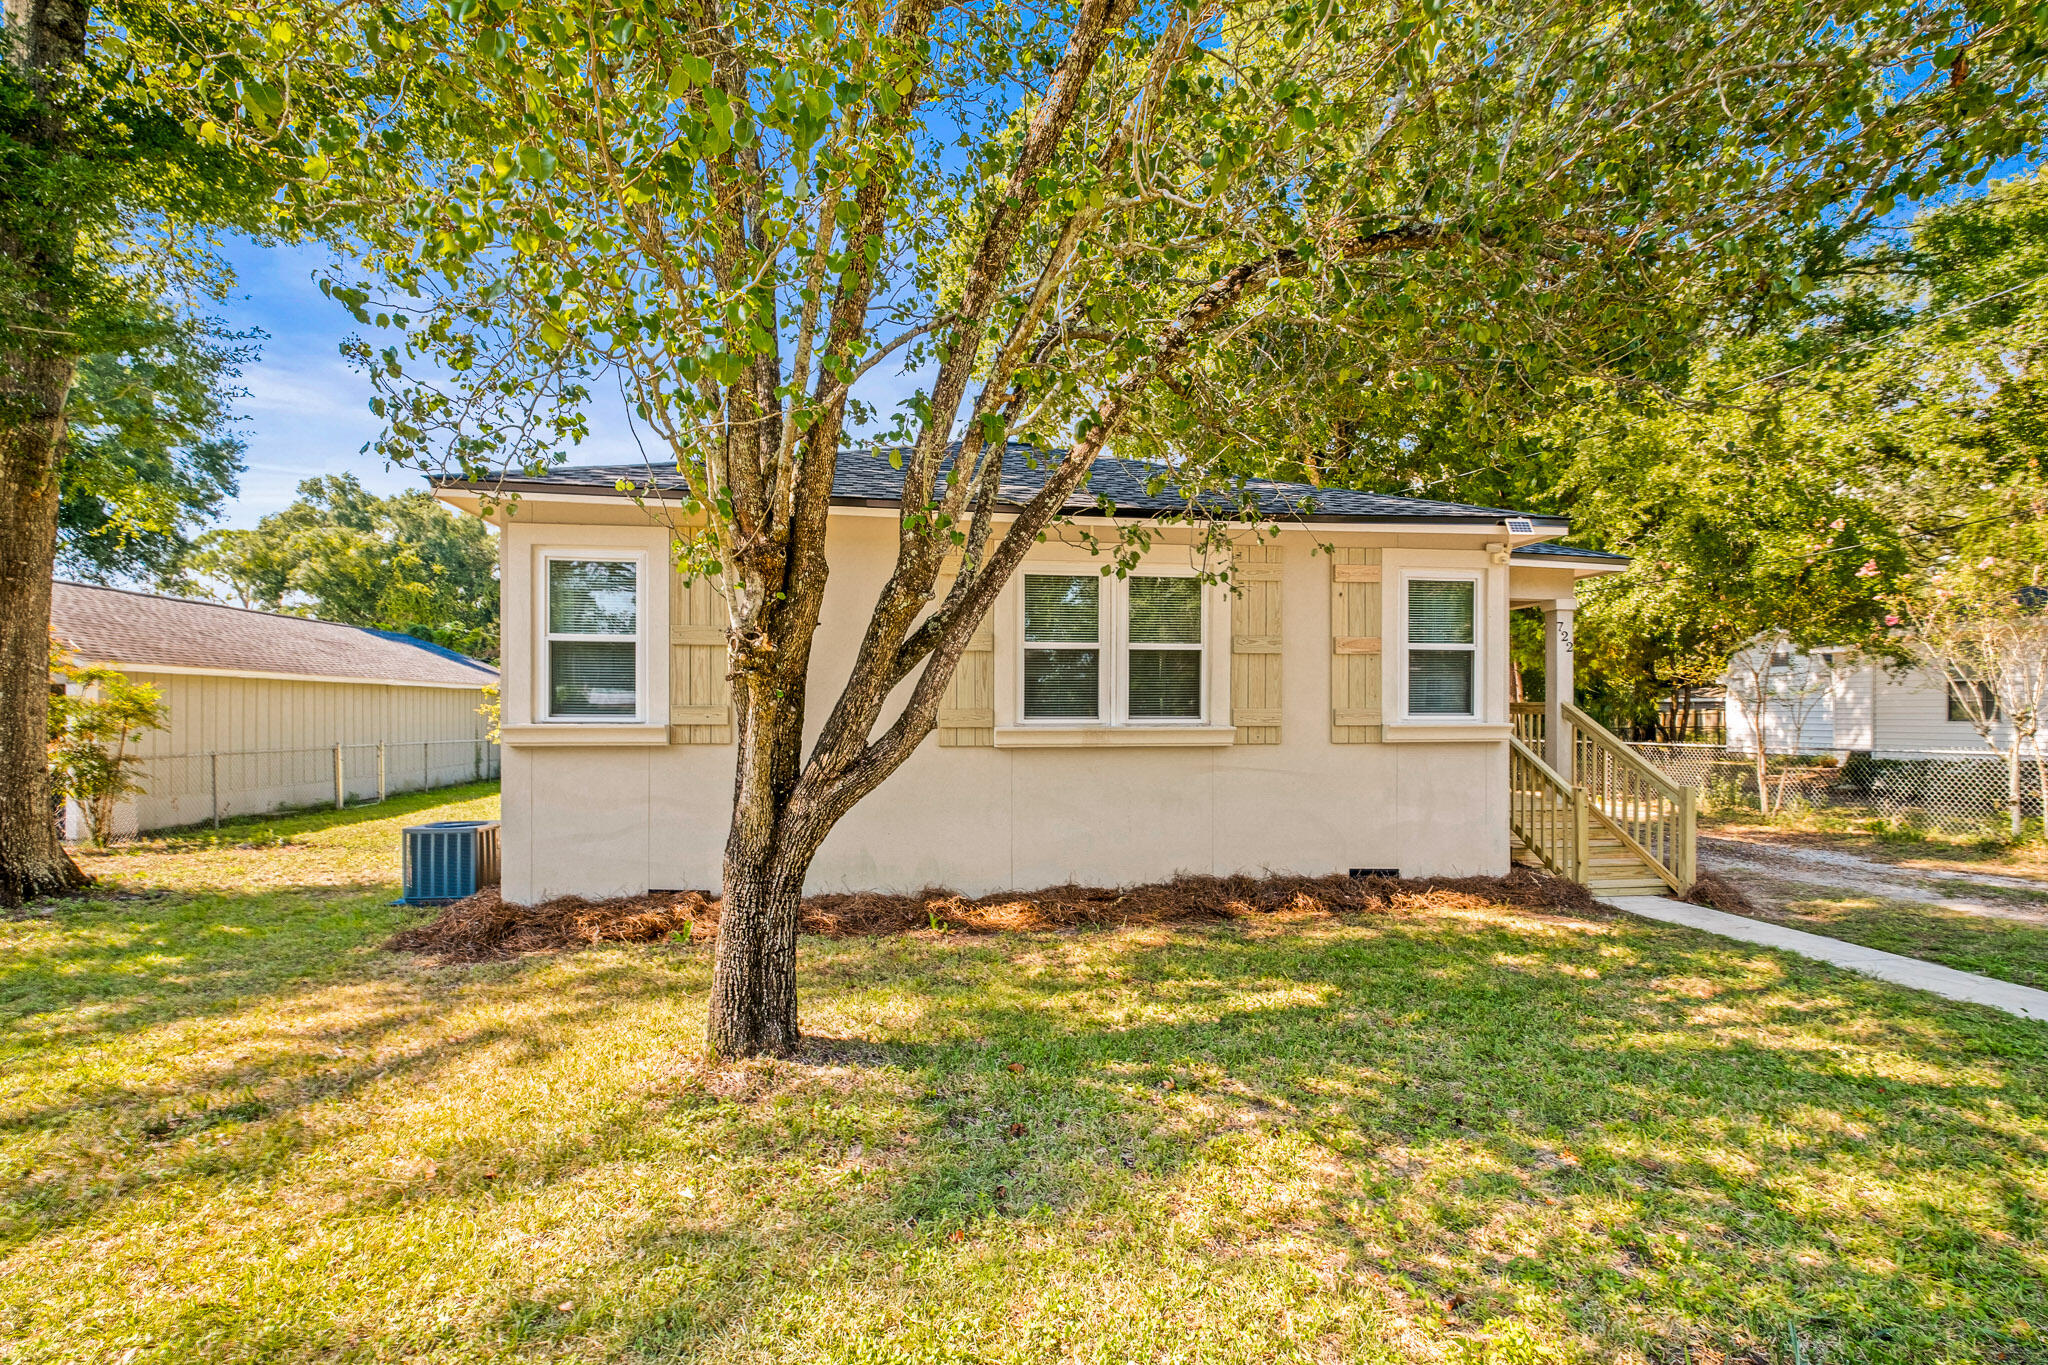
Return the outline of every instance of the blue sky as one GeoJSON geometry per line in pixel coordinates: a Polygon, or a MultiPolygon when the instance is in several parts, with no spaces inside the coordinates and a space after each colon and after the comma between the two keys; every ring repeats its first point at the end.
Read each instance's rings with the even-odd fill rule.
{"type": "MultiPolygon", "coordinates": [[[[344,362],[338,349],[344,338],[361,331],[342,307],[319,290],[315,273],[329,258],[321,247],[262,247],[244,242],[229,246],[238,284],[221,315],[230,328],[259,328],[266,333],[258,359],[244,370],[240,383],[248,395],[238,404],[247,451],[241,493],[224,518],[225,525],[248,526],[292,501],[298,481],[319,474],[355,473],[368,488],[385,493],[423,486],[418,470],[390,468],[361,449],[378,434],[379,420],[368,411],[369,382],[344,362]]],[[[592,437],[571,456],[575,463],[626,462],[640,458],[619,399],[600,394],[592,407],[592,437]]]]}

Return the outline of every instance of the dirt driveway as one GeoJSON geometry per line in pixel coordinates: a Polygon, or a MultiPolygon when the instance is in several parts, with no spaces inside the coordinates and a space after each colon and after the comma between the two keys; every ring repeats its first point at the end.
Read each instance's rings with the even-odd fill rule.
{"type": "Polygon", "coordinates": [[[1934,905],[1971,913],[2048,924],[2048,880],[1989,873],[1975,874],[1907,867],[1880,862],[1841,851],[1701,834],[1698,847],[1703,868],[1725,874],[1753,896],[1778,904],[1814,893],[1851,894],[1934,905]]]}

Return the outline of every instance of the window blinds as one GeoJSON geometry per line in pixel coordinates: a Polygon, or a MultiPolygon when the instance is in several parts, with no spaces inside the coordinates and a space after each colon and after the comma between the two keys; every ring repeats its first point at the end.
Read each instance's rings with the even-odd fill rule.
{"type": "Polygon", "coordinates": [[[629,718],[637,715],[637,564],[631,561],[557,559],[547,564],[549,709],[552,716],[566,718],[629,718]]]}
{"type": "Polygon", "coordinates": [[[1475,584],[1468,580],[1412,580],[1408,586],[1408,665],[1407,672],[1408,712],[1413,715],[1475,715],[1475,584]]]}
{"type": "Polygon", "coordinates": [[[562,635],[634,635],[637,630],[637,564],[627,561],[599,560],[554,560],[549,562],[549,632],[562,635]]]}
{"type": "Polygon", "coordinates": [[[1025,582],[1025,639],[1027,643],[1052,642],[1078,642],[1095,643],[1099,641],[1101,580],[1094,576],[1070,575],[1027,575],[1025,582]]]}
{"type": "Polygon", "coordinates": [[[1416,580],[1409,584],[1408,639],[1415,644],[1472,644],[1474,640],[1474,584],[1469,581],[1442,581],[1416,580]]]}
{"type": "Polygon", "coordinates": [[[1101,655],[1100,577],[1087,575],[1026,575],[1025,582],[1024,717],[1031,719],[1095,719],[1100,709],[1101,655]],[[1048,645],[1086,645],[1086,648],[1043,648],[1048,645]]]}
{"type": "Polygon", "coordinates": [[[633,716],[636,712],[636,663],[634,642],[598,642],[553,640],[550,644],[550,684],[551,712],[556,716],[573,717],[633,716]]]}
{"type": "Polygon", "coordinates": [[[1198,719],[1201,714],[1201,583],[1192,577],[1134,577],[1128,581],[1130,634],[1128,712],[1133,719],[1198,719]]]}

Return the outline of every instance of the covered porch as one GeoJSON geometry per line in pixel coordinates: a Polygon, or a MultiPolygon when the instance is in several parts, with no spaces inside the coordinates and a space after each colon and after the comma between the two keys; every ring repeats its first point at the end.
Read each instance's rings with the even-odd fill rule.
{"type": "Polygon", "coordinates": [[[1672,781],[1574,704],[1574,583],[1585,577],[1626,567],[1624,558],[1547,544],[1521,547],[1513,556],[1510,608],[1540,614],[1543,646],[1542,700],[1511,702],[1514,733],[1510,741],[1510,821],[1514,858],[1571,879],[1604,896],[1685,894],[1697,878],[1696,829],[1697,792],[1672,781]]]}

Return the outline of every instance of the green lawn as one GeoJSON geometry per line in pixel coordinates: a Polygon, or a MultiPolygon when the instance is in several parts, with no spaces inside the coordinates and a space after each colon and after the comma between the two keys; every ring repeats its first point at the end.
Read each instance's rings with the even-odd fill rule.
{"type": "Polygon", "coordinates": [[[1753,898],[1759,906],[1753,917],[1883,950],[1921,958],[2019,984],[2048,989],[2048,923],[1986,916],[1932,905],[1865,896],[1839,895],[1823,897],[1792,897],[1779,907],[1766,898],[1753,898]]]}
{"type": "Polygon", "coordinates": [[[92,860],[125,895],[0,925],[0,1361],[586,1361],[1093,1362],[1398,1361],[1907,1362],[2048,1360],[2048,1027],[1899,990],[1799,959],[1645,922],[1443,910],[1041,935],[804,941],[806,1057],[721,1071],[697,1062],[710,957],[704,943],[605,948],[475,967],[437,967],[377,948],[409,912],[390,906],[397,825],[490,809],[484,788],[463,802],[312,815],[92,860]]]}

